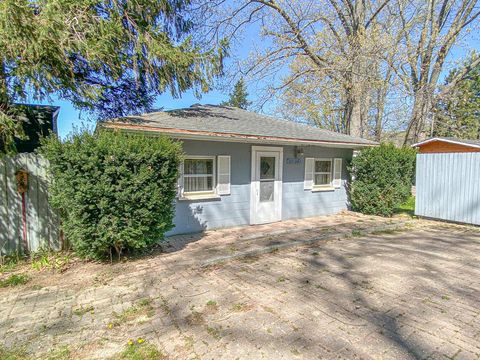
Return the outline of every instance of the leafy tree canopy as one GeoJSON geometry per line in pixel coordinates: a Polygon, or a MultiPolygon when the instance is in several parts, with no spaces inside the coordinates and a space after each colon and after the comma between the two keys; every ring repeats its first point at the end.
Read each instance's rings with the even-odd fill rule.
{"type": "MultiPolygon", "coordinates": [[[[434,129],[434,136],[452,137],[468,139],[480,139],[480,63],[466,75],[464,80],[456,85],[450,93],[448,97],[443,98],[437,103],[436,112],[437,116],[434,129]]],[[[452,70],[446,80],[445,86],[449,86],[453,78],[466,67],[468,67],[475,55],[465,63],[465,65],[457,69],[452,70]]]]}
{"type": "Polygon", "coordinates": [[[147,110],[151,107],[155,95],[168,91],[174,96],[179,96],[183,91],[193,88],[197,94],[208,91],[210,80],[222,72],[222,61],[226,48],[226,43],[222,41],[219,47],[207,48],[194,41],[192,35],[192,24],[187,14],[190,0],[29,0],[1,0],[0,5],[0,139],[4,151],[15,130],[14,114],[11,104],[16,101],[24,101],[28,95],[40,101],[53,94],[73,102],[76,107],[96,113],[99,119],[124,115],[147,110]]]}
{"type": "Polygon", "coordinates": [[[248,99],[248,94],[245,83],[243,77],[235,84],[233,91],[229,95],[229,100],[221,103],[221,105],[226,106],[230,106],[237,107],[243,109],[247,109],[251,103],[248,99]]]}

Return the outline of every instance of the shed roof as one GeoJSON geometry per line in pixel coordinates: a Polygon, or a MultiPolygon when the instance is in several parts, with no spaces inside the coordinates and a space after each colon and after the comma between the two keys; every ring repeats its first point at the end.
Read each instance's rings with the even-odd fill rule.
{"type": "Polygon", "coordinates": [[[437,141],[443,142],[470,147],[476,148],[480,148],[480,140],[460,139],[452,137],[434,137],[412,145],[412,147],[420,147],[427,144],[437,141]]]}
{"type": "Polygon", "coordinates": [[[133,131],[150,131],[168,134],[180,138],[193,138],[229,141],[268,141],[274,143],[301,143],[349,147],[353,148],[378,145],[372,141],[285,120],[280,119],[233,107],[212,105],[194,105],[188,108],[148,113],[142,115],[125,117],[104,122],[101,126],[109,128],[118,128],[133,131]]]}

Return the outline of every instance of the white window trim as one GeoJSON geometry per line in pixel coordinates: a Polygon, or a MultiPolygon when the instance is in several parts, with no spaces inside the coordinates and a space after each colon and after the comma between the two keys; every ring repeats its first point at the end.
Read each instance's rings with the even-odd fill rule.
{"type": "Polygon", "coordinates": [[[333,159],[331,158],[314,158],[313,179],[313,186],[312,191],[319,191],[334,190],[333,183],[333,159]],[[326,161],[330,162],[331,166],[330,165],[331,171],[329,172],[316,172],[315,170],[317,161],[326,161]],[[321,185],[315,184],[315,179],[316,175],[326,175],[324,174],[330,175],[330,182],[327,184],[323,184],[321,185]]]}
{"type": "MultiPolygon", "coordinates": [[[[200,198],[198,199],[217,197],[216,192],[216,156],[187,155],[184,158],[185,161],[190,159],[194,160],[203,159],[213,160],[212,184],[212,190],[204,191],[192,191],[188,192],[183,190],[182,198],[187,199],[200,198]]],[[[182,173],[183,179],[182,183],[185,184],[184,178],[188,177],[203,177],[207,175],[185,175],[184,170],[184,162],[182,162],[182,173]]]]}

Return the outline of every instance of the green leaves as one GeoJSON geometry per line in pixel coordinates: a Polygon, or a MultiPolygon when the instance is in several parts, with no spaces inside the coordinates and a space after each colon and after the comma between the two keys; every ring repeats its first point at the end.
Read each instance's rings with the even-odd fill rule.
{"type": "Polygon", "coordinates": [[[192,87],[197,94],[208,90],[208,84],[222,72],[222,62],[227,46],[223,41],[218,46],[210,48],[196,44],[191,35],[192,28],[188,14],[189,0],[116,0],[1,0],[0,5],[0,71],[0,102],[0,106],[27,99],[27,94],[37,100],[42,100],[53,94],[73,102],[75,106],[92,112],[100,119],[111,118],[145,112],[151,109],[155,96],[168,90],[175,98],[192,87]]]}
{"type": "MultiPolygon", "coordinates": [[[[434,132],[434,136],[452,137],[466,139],[480,139],[480,64],[477,67],[472,69],[468,75],[458,84],[446,98],[442,98],[436,105],[436,118],[434,132]]],[[[451,71],[446,80],[446,84],[448,87],[453,78],[463,71],[464,67],[468,67],[472,61],[478,57],[478,54],[474,54],[468,60],[463,67],[451,71]]]]}
{"type": "Polygon", "coordinates": [[[130,135],[109,131],[100,131],[94,134],[84,132],[76,134],[64,142],[52,137],[45,141],[40,152],[49,159],[53,182],[49,189],[52,205],[60,210],[65,236],[72,244],[75,251],[82,256],[89,258],[105,258],[116,252],[118,256],[127,251],[136,251],[146,249],[158,243],[163,237],[164,233],[173,227],[174,201],[181,150],[180,144],[165,138],[130,135]]]}
{"type": "Polygon", "coordinates": [[[235,84],[233,92],[230,95],[229,100],[220,104],[226,106],[231,106],[243,109],[247,109],[251,103],[248,99],[248,95],[243,77],[235,84]]]}
{"type": "Polygon", "coordinates": [[[350,189],[350,199],[353,210],[368,214],[387,216],[391,216],[396,208],[408,199],[413,181],[415,166],[416,151],[411,148],[397,148],[391,144],[382,144],[378,147],[368,148],[361,151],[358,155],[354,157],[349,167],[352,178],[350,189]]]}

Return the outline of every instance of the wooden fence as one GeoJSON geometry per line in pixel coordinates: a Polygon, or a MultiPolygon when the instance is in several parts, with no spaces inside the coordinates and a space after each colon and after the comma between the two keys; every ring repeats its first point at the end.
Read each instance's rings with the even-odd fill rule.
{"type": "Polygon", "coordinates": [[[6,157],[0,158],[0,252],[3,255],[25,250],[34,252],[44,248],[59,249],[61,245],[59,226],[59,218],[48,202],[47,185],[48,181],[47,172],[47,161],[38,155],[30,153],[23,153],[12,157],[6,157]],[[28,172],[28,185],[23,202],[22,195],[18,192],[16,176],[17,171],[23,169],[28,172]]]}
{"type": "Polygon", "coordinates": [[[417,154],[416,175],[416,205],[415,214],[421,216],[471,224],[480,225],[480,153],[443,153],[435,154],[417,154]]]}

